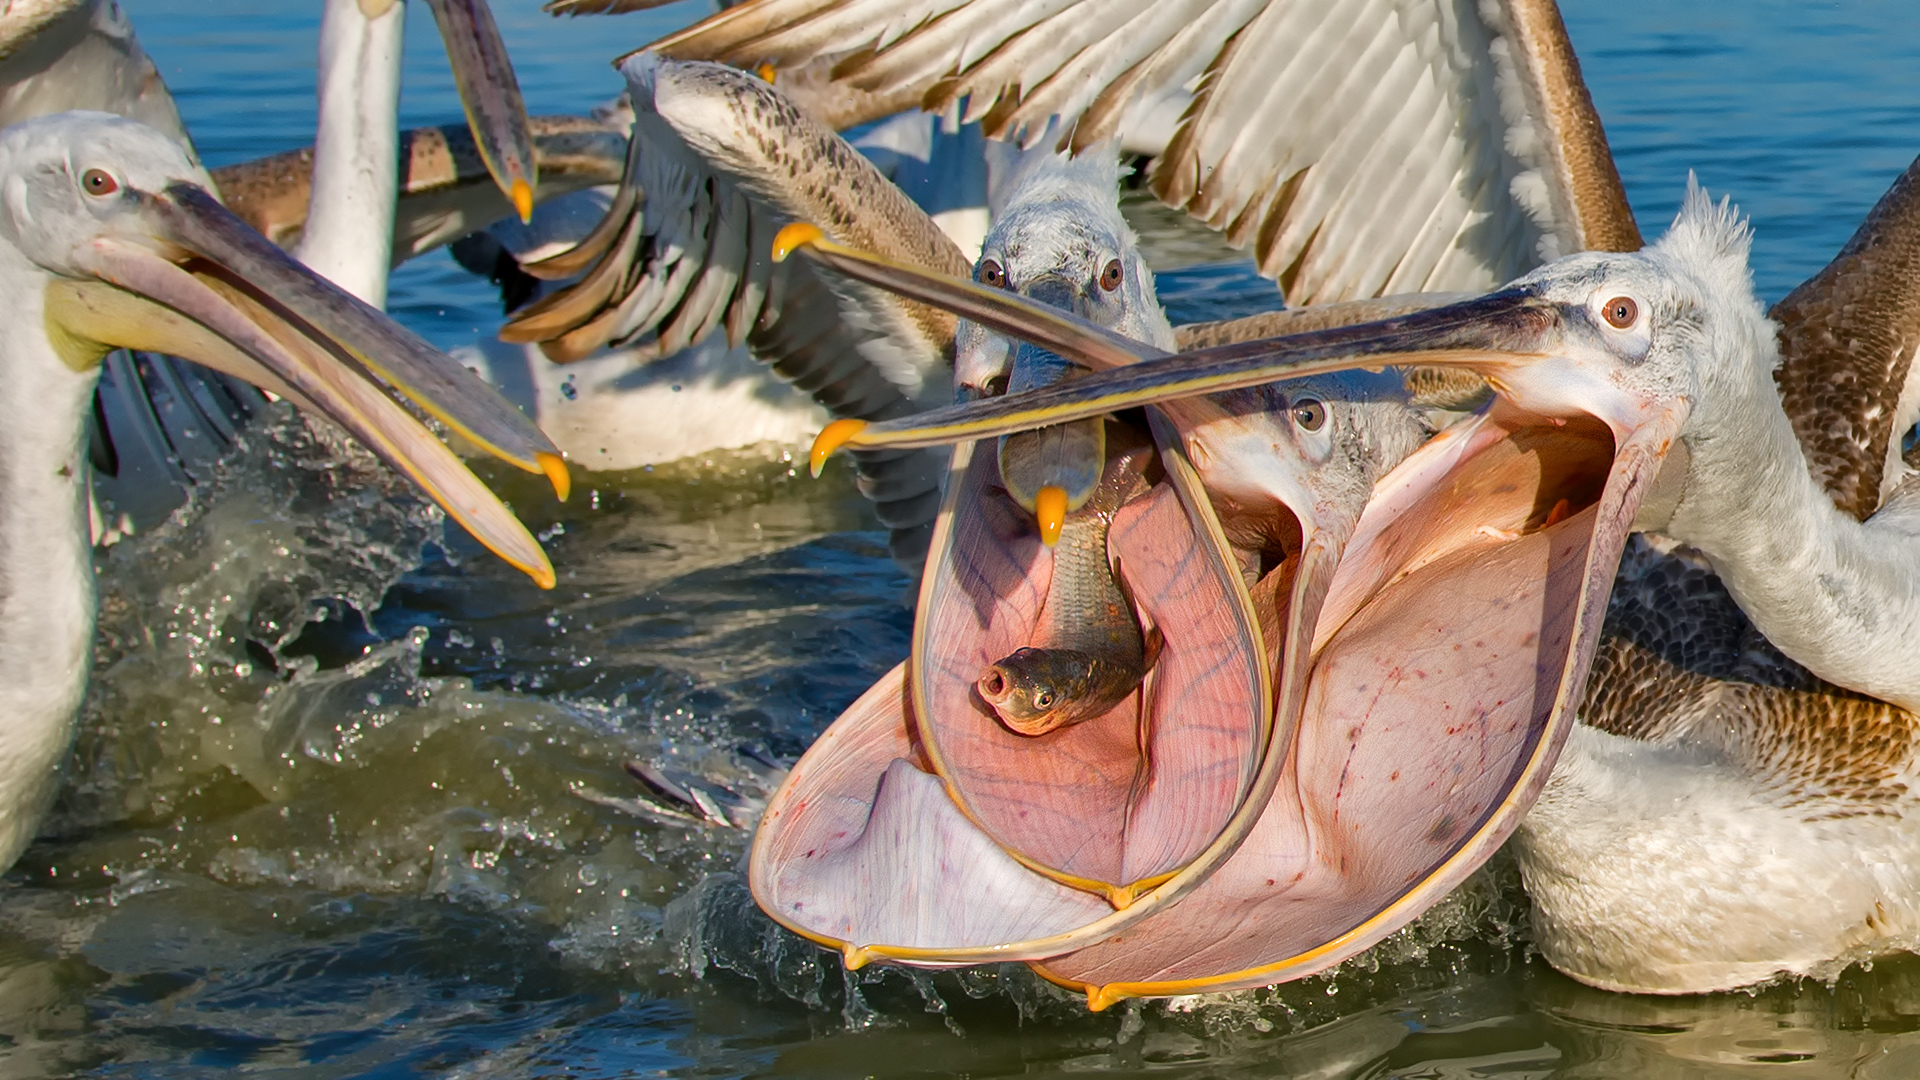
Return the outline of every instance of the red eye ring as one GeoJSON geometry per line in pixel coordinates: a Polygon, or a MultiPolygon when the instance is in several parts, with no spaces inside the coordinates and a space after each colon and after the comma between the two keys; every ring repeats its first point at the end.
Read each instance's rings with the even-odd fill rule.
{"type": "Polygon", "coordinates": [[[1005,288],[1007,283],[1005,272],[997,261],[990,259],[982,261],[977,272],[977,280],[982,284],[995,288],[1005,288]]]}
{"type": "Polygon", "coordinates": [[[1634,325],[1638,318],[1638,305],[1632,298],[1619,296],[1609,300],[1603,305],[1602,314],[1608,324],[1618,329],[1627,329],[1634,325]]]}
{"type": "Polygon", "coordinates": [[[81,185],[88,195],[101,196],[110,195],[119,190],[119,185],[110,173],[100,168],[89,168],[82,174],[81,185]]]}
{"type": "Polygon", "coordinates": [[[1100,285],[1103,290],[1110,292],[1117,290],[1121,285],[1124,272],[1120,260],[1116,258],[1110,261],[1103,270],[1100,279],[1100,285]]]}

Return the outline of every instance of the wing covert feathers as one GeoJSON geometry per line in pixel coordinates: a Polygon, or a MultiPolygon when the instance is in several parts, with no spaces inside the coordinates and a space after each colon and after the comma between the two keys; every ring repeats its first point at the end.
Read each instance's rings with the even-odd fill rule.
{"type": "Polygon", "coordinates": [[[1131,112],[1172,95],[1193,94],[1186,118],[1152,168],[1155,193],[1251,248],[1263,274],[1279,279],[1295,307],[1399,292],[1484,290],[1560,254],[1591,248],[1633,250],[1641,241],[1553,0],[1168,0],[753,0],[654,43],[664,55],[791,68],[832,59],[837,82],[875,96],[916,95],[926,109],[959,108],[997,137],[1039,140],[1053,115],[1067,118],[1065,139],[1076,148],[1116,134],[1131,112]]]}
{"type": "Polygon", "coordinates": [[[1777,651],[1746,618],[1704,559],[1683,548],[1664,552],[1660,543],[1638,535],[1629,541],[1614,588],[1580,713],[1583,722],[1610,733],[1664,745],[1693,747],[1735,765],[1786,805],[1800,807],[1809,819],[1897,813],[1908,786],[1920,720],[1906,710],[1822,681],[1777,651]]]}
{"type": "Polygon", "coordinates": [[[1778,322],[1782,362],[1774,373],[1783,404],[1814,475],[1841,510],[1863,521],[1881,506],[1889,458],[1899,452],[1896,427],[1920,336],[1920,278],[1920,160],[1915,161],[1873,208],[1835,260],[1776,304],[1769,314],[1778,322]]]}
{"type": "MultiPolygon", "coordinates": [[[[718,64],[676,62],[643,53],[624,62],[636,115],[616,221],[597,231],[593,262],[564,255],[527,269],[538,277],[584,272],[578,283],[528,306],[501,333],[508,340],[540,341],[550,357],[564,362],[608,345],[630,348],[641,361],[682,349],[721,329],[835,415],[875,420],[903,415],[951,398],[953,316],[814,269],[809,260],[770,261],[771,238],[792,221],[812,222],[836,240],[943,273],[968,275],[971,263],[916,205],[850,145],[766,81],[718,64]]],[[[944,454],[915,451],[857,454],[860,487],[895,533],[895,552],[911,557],[936,509],[944,454]]]]}

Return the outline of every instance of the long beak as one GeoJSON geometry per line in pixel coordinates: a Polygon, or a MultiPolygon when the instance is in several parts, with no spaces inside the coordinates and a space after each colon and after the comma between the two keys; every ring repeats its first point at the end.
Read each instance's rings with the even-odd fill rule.
{"type": "Polygon", "coordinates": [[[538,174],[529,119],[507,51],[486,0],[427,0],[439,27],[465,113],[489,173],[517,210],[523,223],[531,220],[538,174]]]}
{"type": "Polygon", "coordinates": [[[382,315],[294,262],[194,185],[176,182],[160,194],[126,191],[135,236],[96,239],[73,259],[92,278],[57,278],[46,294],[49,329],[76,362],[94,362],[110,347],[140,348],[183,356],[250,381],[328,416],[395,468],[407,474],[481,542],[549,589],[556,579],[547,557],[516,517],[443,444],[389,395],[388,387],[482,448],[527,471],[547,475],[564,499],[569,481],[566,466],[556,449],[520,412],[469,371],[382,315]]]}
{"type": "Polygon", "coordinates": [[[1125,337],[1054,306],[1012,292],[986,288],[968,280],[934,273],[828,240],[816,225],[795,223],[782,228],[775,238],[771,256],[778,262],[799,253],[849,277],[917,299],[998,331],[1049,349],[1097,371],[1169,355],[1154,346],[1125,337]],[[905,277],[895,277],[903,269],[905,277]]]}
{"type": "MultiPolygon", "coordinates": [[[[1284,379],[1399,364],[1465,368],[1501,387],[1528,387],[1542,412],[1549,401],[1571,413],[1589,412],[1595,379],[1563,368],[1534,370],[1534,362],[1554,354],[1579,327],[1568,325],[1567,311],[1519,287],[1370,323],[1171,354],[1119,336],[1066,312],[960,278],[932,273],[819,239],[792,226],[785,246],[856,279],[959,314],[1007,336],[1035,343],[1094,370],[1089,376],[1032,390],[923,412],[888,422],[836,421],[822,431],[810,455],[816,472],[837,449],[930,446],[1013,433],[1177,398],[1252,387],[1284,379]]],[[[1638,402],[1621,406],[1632,413],[1638,402]]]]}
{"type": "MultiPolygon", "coordinates": [[[[814,454],[823,458],[842,446],[856,448],[928,446],[1009,433],[1171,399],[1251,387],[1292,378],[1395,365],[1461,367],[1487,378],[1497,389],[1521,381],[1521,373],[1531,362],[1548,357],[1559,343],[1560,310],[1526,290],[1513,289],[1384,321],[1266,340],[1225,345],[1153,359],[1044,388],[921,413],[848,431],[828,446],[830,430],[816,443],[814,454]]],[[[1009,319],[1007,333],[1022,336],[1018,322],[1009,319]]]]}

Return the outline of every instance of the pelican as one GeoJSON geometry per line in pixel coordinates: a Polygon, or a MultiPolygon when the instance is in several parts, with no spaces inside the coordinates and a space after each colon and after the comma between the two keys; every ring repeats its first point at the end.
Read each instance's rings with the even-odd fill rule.
{"type": "MultiPolygon", "coordinates": [[[[396,263],[539,202],[617,179],[626,148],[620,116],[525,118],[498,35],[483,2],[432,0],[471,122],[459,128],[396,132],[400,5],[388,1],[327,11],[322,46],[320,148],[286,153],[200,175],[198,181],[227,200],[243,219],[284,246],[300,245],[322,269],[376,304],[384,297],[388,252],[396,263]],[[308,230],[309,213],[318,213],[321,224],[308,230]]],[[[91,456],[97,472],[95,533],[105,539],[154,523],[178,505],[197,468],[222,454],[236,430],[262,403],[249,386],[165,357],[116,354],[106,360],[91,456]]],[[[0,20],[0,125],[80,107],[118,113],[166,132],[197,160],[168,91],[119,6],[106,0],[40,0],[9,5],[0,20]]]]}
{"type": "MultiPolygon", "coordinates": [[[[1350,3],[1128,5],[1092,16],[1076,5],[961,4],[929,20],[876,0],[763,0],[727,11],[653,45],[665,54],[784,66],[830,63],[830,77],[858,92],[914,94],[936,108],[959,102],[1000,134],[1034,136],[1048,117],[1068,116],[1073,141],[1107,137],[1133,104],[1173,86],[1199,86],[1191,112],[1151,173],[1155,191],[1247,245],[1297,304],[1407,289],[1487,288],[1555,255],[1586,249],[1634,251],[1641,244],[1563,29],[1550,2],[1402,6],[1378,15],[1350,3]]],[[[1713,407],[1737,416],[1691,417],[1678,444],[1689,458],[1711,431],[1743,431],[1737,417],[1752,409],[1770,426],[1785,401],[1785,426],[1764,433],[1765,464],[1713,462],[1717,475],[1762,480],[1794,524],[1775,530],[1769,516],[1694,498],[1696,467],[1665,468],[1642,524],[1665,537],[1633,549],[1635,581],[1693,580],[1709,567],[1763,638],[1784,653],[1776,677],[1813,695],[1801,715],[1850,715],[1833,701],[1852,693],[1904,717],[1913,700],[1912,634],[1885,599],[1907,595],[1898,502],[1866,528],[1845,519],[1872,515],[1905,474],[1898,435],[1914,415],[1897,243],[1874,244],[1866,226],[1848,254],[1777,309],[1780,379],[1732,385],[1713,407]],[[1835,400],[1834,385],[1858,386],[1854,400],[1835,400]],[[1809,579],[1834,584],[1826,595],[1808,594],[1809,579]]],[[[1820,932],[1775,935],[1798,944],[1773,951],[1757,940],[1780,925],[1753,920],[1751,935],[1698,927],[1603,871],[1598,853],[1571,842],[1558,850],[1557,874],[1531,873],[1547,957],[1598,986],[1677,991],[1736,985],[1774,973],[1814,971],[1854,953],[1900,947],[1879,909],[1817,910],[1820,932]],[[1635,905],[1680,927],[1642,940],[1725,945],[1724,954],[1663,967],[1659,944],[1583,959],[1579,939],[1608,940],[1610,918],[1635,927],[1635,905]],[[1599,881],[1590,895],[1554,890],[1555,879],[1599,881]]],[[[1650,722],[1619,725],[1675,753],[1730,754],[1696,729],[1650,722]]],[[[1593,694],[1632,698],[1624,669],[1603,663],[1593,694]]],[[[1765,784],[1777,764],[1752,759],[1742,767],[1745,784],[1765,784]]],[[[1884,232],[1904,219],[1884,206],[1868,223],[1884,232]]],[[[615,10],[628,5],[585,1],[556,8],[615,10]]],[[[1768,327],[1752,347],[1763,358],[1775,345],[1768,327]]],[[[1751,853],[1751,842],[1726,842],[1727,858],[1751,853]]],[[[1756,744],[1807,743],[1775,732],[1756,744]]],[[[1543,822],[1526,837],[1566,831],[1543,822]]],[[[1733,715],[1766,715],[1756,704],[1733,715]]]]}
{"type": "MultiPolygon", "coordinates": [[[[968,257],[911,200],[829,127],[798,109],[781,90],[752,75],[718,65],[670,62],[642,53],[622,63],[635,115],[626,175],[606,217],[576,246],[523,268],[539,278],[580,280],[518,312],[500,334],[507,341],[538,341],[548,357],[573,363],[610,344],[627,350],[618,365],[666,358],[719,331],[835,415],[900,416],[951,400],[954,319],[935,309],[900,302],[881,290],[834,281],[802,261],[776,265],[766,253],[777,230],[794,219],[844,222],[848,239],[948,273],[969,273],[968,257]]],[[[902,563],[918,566],[938,502],[944,454],[888,452],[859,461],[860,489],[872,500],[902,563]]],[[[690,393],[679,397],[661,385],[656,428],[668,432],[668,456],[678,456],[715,437],[707,429],[755,422],[757,414],[740,409],[731,396],[765,394],[757,371],[676,369],[690,393]]],[[[781,433],[790,438],[817,429],[819,412],[811,404],[781,433]]]]}
{"type": "MultiPolygon", "coordinates": [[[[1418,758],[1435,772],[1498,758],[1503,782],[1459,787],[1431,820],[1376,804],[1357,808],[1370,833],[1350,847],[1378,866],[1272,889],[1269,854],[1307,850],[1301,805],[1340,812],[1339,793],[1288,767],[1296,753],[1338,751],[1351,713],[1315,699],[1340,693],[1308,682],[1316,626],[1329,625],[1319,659],[1360,668],[1401,647],[1356,612],[1368,605],[1433,614],[1460,606],[1460,581],[1485,570],[1488,546],[1471,527],[1436,536],[1360,520],[1369,493],[1431,433],[1394,377],[1350,377],[1170,406],[1167,421],[1186,438],[1184,449],[1161,448],[1167,481],[1115,514],[1107,548],[1142,612],[1168,643],[1139,695],[1080,725],[1025,738],[973,695],[982,671],[1032,638],[1063,570],[1031,520],[1012,508],[991,459],[959,450],[932,542],[910,658],[848,709],[795,767],[762,816],[749,876],[761,906],[794,931],[839,949],[851,966],[878,960],[931,965],[1027,958],[1050,977],[1085,990],[1095,1008],[1129,996],[1251,986],[1320,969],[1366,947],[1444,893],[1508,835],[1554,759],[1585,657],[1559,615],[1509,629],[1483,683],[1461,687],[1459,737],[1439,752],[1403,717],[1418,695],[1373,692],[1361,710],[1379,723],[1369,754],[1418,758]],[[1239,949],[1226,967],[1168,968],[1167,947],[1205,957],[1193,939],[1253,906],[1300,928],[1239,949]],[[1345,589],[1334,574],[1351,536],[1365,548],[1345,589]],[[1410,854],[1390,850],[1409,828],[1430,836],[1410,854]],[[1402,582],[1423,563],[1446,560],[1451,572],[1402,582]]],[[[1115,208],[1112,159],[1036,165],[985,243],[974,276],[1002,291],[1062,285],[1100,323],[1164,345],[1174,341],[1115,208]]],[[[1538,425],[1503,416],[1426,453],[1416,475],[1463,451],[1527,498],[1505,500],[1486,522],[1525,528],[1535,513],[1522,462],[1558,443],[1538,425]]],[[[1598,511],[1535,523],[1498,552],[1510,560],[1554,554],[1602,577],[1581,608],[1595,611],[1624,530],[1594,530],[1598,511]]],[[[1006,353],[963,333],[954,376],[966,398],[1004,382],[1006,353]]],[[[1301,328],[1440,302],[1432,298],[1260,317],[1301,328]]],[[[1595,439],[1583,432],[1564,453],[1595,502],[1595,439]]],[[[1451,510],[1444,494],[1398,508],[1401,522],[1451,510]]],[[[1603,500],[1613,517],[1632,514],[1625,482],[1603,500]]],[[[1092,340],[1128,341],[1103,329],[1092,340]]]]}
{"type": "MultiPolygon", "coordinates": [[[[1920,847],[1905,779],[1916,764],[1913,711],[1898,691],[1913,644],[1892,631],[1910,625],[1914,528],[1903,485],[1862,520],[1835,507],[1834,498],[1879,489],[1871,474],[1887,467],[1879,449],[1912,415],[1826,401],[1796,417],[1810,444],[1829,451],[1824,487],[1774,386],[1808,389],[1841,366],[1898,399],[1915,330],[1902,319],[1912,277],[1899,255],[1910,238],[1916,162],[1833,263],[1766,316],[1751,294],[1746,225],[1695,187],[1664,240],[1640,253],[1566,256],[1483,298],[1429,309],[1398,321],[1213,349],[1096,374],[1065,385],[892,425],[918,446],[938,431],[973,438],[1190,393],[1357,366],[1424,361],[1482,373],[1509,404],[1569,422],[1604,422],[1620,468],[1629,458],[1630,501],[1611,526],[1658,534],[1634,546],[1603,631],[1583,634],[1581,649],[1605,655],[1582,707],[1583,720],[1517,847],[1544,955],[1568,973],[1604,988],[1676,994],[1730,988],[1782,974],[1828,974],[1851,960],[1915,946],[1920,847]],[[1847,658],[1883,689],[1829,681],[1769,629],[1768,594],[1862,651],[1847,658]],[[1835,455],[1834,426],[1859,438],[1835,455]],[[1767,577],[1759,603],[1742,585],[1767,577]],[[1828,337],[1839,319],[1853,337],[1828,337]],[[1836,612],[1828,593],[1851,599],[1836,612]]],[[[1110,356],[1115,342],[1087,333],[1084,347],[1068,345],[1059,313],[1030,311],[995,323],[1005,333],[1041,331],[1049,346],[1074,357],[1110,356]]],[[[943,281],[912,296],[964,293],[970,318],[1015,300],[943,281]]],[[[872,277],[903,281],[898,266],[872,277]]]]}
{"type": "MultiPolygon", "coordinates": [[[[1038,961],[1047,976],[1085,989],[1096,1008],[1126,996],[1258,984],[1294,968],[1303,973],[1359,950],[1445,890],[1506,836],[1526,793],[1542,780],[1562,695],[1507,692],[1462,747],[1515,765],[1508,785],[1473,785],[1446,806],[1458,823],[1417,854],[1450,853],[1428,874],[1400,859],[1373,873],[1327,873],[1293,891],[1273,890],[1268,852],[1303,849],[1301,805],[1337,807],[1331,793],[1291,766],[1296,748],[1341,745],[1347,714],[1315,702],[1307,671],[1324,602],[1348,605],[1334,623],[1361,624],[1360,603],[1388,596],[1402,608],[1457,604],[1458,576],[1401,586],[1408,548],[1432,560],[1455,553],[1454,574],[1476,572],[1472,529],[1438,539],[1367,526],[1360,515],[1374,486],[1432,433],[1394,376],[1349,375],[1174,404],[1147,424],[1185,438],[1159,441],[1164,478],[1115,513],[1105,551],[1166,645],[1138,693],[1090,720],[1038,734],[999,721],[973,690],[983,670],[1037,633],[1070,565],[1044,549],[1041,530],[1007,498],[1006,459],[957,450],[921,594],[912,657],[851,706],[802,758],[766,808],[754,845],[750,881],[762,908],[791,929],[839,949],[853,967],[873,960],[932,965],[1014,959],[1038,961]],[[1200,932],[1245,906],[1265,906],[1301,924],[1229,970],[1165,971],[1164,946],[1195,952],[1191,939],[1154,932],[1171,918],[1200,932]],[[1334,575],[1353,537],[1376,574],[1342,593],[1334,575]],[[1313,935],[1351,918],[1368,924],[1337,951],[1320,949],[1313,935]]],[[[1112,158],[1067,163],[1043,159],[1017,180],[1007,211],[986,239],[975,275],[998,290],[1064,295],[1102,324],[1167,346],[1174,340],[1116,208],[1112,158]]],[[[1408,695],[1371,693],[1384,734],[1368,751],[1454,764],[1390,722],[1408,695]]],[[[964,350],[955,371],[966,398],[1005,378],[1005,349],[964,350]]],[[[1492,665],[1533,688],[1536,653],[1559,670],[1568,635],[1530,649],[1514,627],[1513,662],[1492,665]]],[[[1318,655],[1360,666],[1396,644],[1372,629],[1322,643],[1318,655]]],[[[1384,838],[1411,827],[1392,807],[1366,806],[1358,814],[1384,838]]],[[[1132,452],[1117,428],[1107,439],[1108,470],[1132,452]]],[[[1555,535],[1584,551],[1571,518],[1555,535]]],[[[1538,530],[1521,547],[1547,543],[1538,530]]]]}
{"type": "Polygon", "coordinates": [[[549,588],[554,574],[538,544],[459,460],[389,396],[389,386],[487,451],[564,486],[565,468],[549,442],[503,399],[442,354],[294,262],[227,212],[197,183],[202,171],[174,139],[143,125],[104,113],[72,112],[26,121],[0,133],[0,284],[18,316],[4,343],[5,393],[16,418],[0,475],[6,505],[5,582],[0,591],[0,663],[4,663],[6,769],[0,775],[0,862],[11,863],[28,843],[54,789],[90,667],[94,604],[86,516],[85,426],[101,358],[113,347],[157,349],[206,363],[325,415],[410,477],[485,544],[549,588]]]}

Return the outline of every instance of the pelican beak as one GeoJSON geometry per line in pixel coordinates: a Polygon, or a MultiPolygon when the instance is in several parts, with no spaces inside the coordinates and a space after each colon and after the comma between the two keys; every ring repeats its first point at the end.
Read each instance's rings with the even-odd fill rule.
{"type": "Polygon", "coordinates": [[[775,263],[798,254],[852,278],[950,312],[992,330],[1037,345],[1097,372],[1169,355],[1154,346],[1125,337],[1060,308],[1004,290],[990,289],[966,279],[943,275],[830,241],[816,225],[796,223],[783,227],[773,240],[772,257],[775,263]]]}
{"type": "MultiPolygon", "coordinates": [[[[1238,395],[1275,380],[1405,364],[1463,368],[1484,376],[1500,394],[1486,411],[1430,440],[1377,483],[1342,550],[1304,648],[1290,638],[1281,662],[1281,717],[1288,715],[1287,660],[1311,664],[1282,774],[1256,822],[1230,856],[1174,904],[1074,951],[1033,962],[1041,975],[1084,992],[1096,1010],[1124,998],[1232,990],[1299,978],[1351,957],[1417,916],[1482,863],[1515,828],[1545,783],[1578,707],[1624,542],[1691,409],[1686,396],[1625,389],[1610,380],[1585,309],[1556,304],[1528,287],[1383,321],[1151,359],[1029,392],[831,434],[851,446],[915,446],[1000,435],[1162,401],[1210,488],[1224,474],[1274,477],[1269,440],[1221,441],[1218,431],[1261,409],[1238,395]],[[1183,404],[1168,398],[1212,394],[1183,404]]],[[[968,316],[1087,364],[1069,337],[1092,333],[1053,311],[1033,333],[1019,299],[943,279],[933,287],[892,266],[878,283],[933,304],[965,292],[968,316]]]]}
{"type": "Polygon", "coordinates": [[[440,30],[464,110],[488,172],[515,207],[523,223],[530,221],[538,175],[529,119],[507,51],[486,0],[427,0],[440,30]]]}
{"type": "Polygon", "coordinates": [[[1178,905],[1087,948],[1034,964],[1043,976],[1085,993],[1096,1010],[1122,999],[1244,989],[1304,977],[1355,955],[1419,915],[1488,859],[1530,808],[1553,767],[1579,705],[1625,536],[1685,415],[1684,405],[1657,414],[1619,441],[1602,422],[1542,418],[1502,402],[1431,440],[1377,484],[1342,555],[1311,637],[1311,674],[1285,773],[1257,824],[1229,860],[1178,905]]]}
{"type": "Polygon", "coordinates": [[[1133,430],[1105,441],[1111,469],[1140,466],[1144,490],[1113,513],[1101,572],[1112,570],[1159,646],[1143,679],[1097,715],[1032,736],[1003,723],[978,688],[984,670],[1034,640],[1055,574],[1075,572],[1042,542],[1033,520],[1003,491],[992,447],[958,446],[921,592],[911,657],[837,720],[799,762],[761,820],[749,877],[761,906],[788,928],[841,950],[850,967],[877,959],[926,966],[1042,958],[1089,946],[1176,903],[1233,853],[1272,795],[1304,690],[1305,645],[1335,560],[1317,543],[1261,586],[1291,608],[1278,625],[1291,655],[1281,674],[1283,706],[1275,711],[1273,652],[1227,541],[1169,426],[1154,418],[1152,440],[1133,430]]]}
{"type": "Polygon", "coordinates": [[[1290,378],[1399,365],[1465,368],[1543,415],[1601,415],[1619,434],[1665,406],[1661,402],[1607,385],[1604,368],[1579,360],[1578,339],[1593,333],[1587,311],[1548,300],[1532,288],[1519,287],[1374,322],[1172,354],[1110,332],[1071,313],[963,279],[933,273],[826,241],[808,226],[790,226],[780,239],[787,247],[850,277],[962,316],[1000,334],[1040,346],[1093,371],[1091,375],[1019,393],[932,410],[886,422],[834,421],[817,438],[810,457],[816,472],[836,450],[934,446],[1025,431],[1172,399],[1245,388],[1290,378]]]}
{"type": "Polygon", "coordinates": [[[491,454],[530,472],[547,475],[563,499],[570,481],[561,455],[527,418],[478,377],[386,317],[296,263],[193,184],[176,181],[157,194],[123,188],[114,229],[83,244],[69,260],[77,275],[56,277],[47,292],[46,317],[50,334],[75,366],[95,364],[108,348],[151,349],[185,357],[255,383],[332,419],[393,467],[407,474],[477,539],[546,588],[554,586],[554,572],[545,554],[516,517],[471,473],[454,453],[393,398],[397,394],[491,454]]]}

